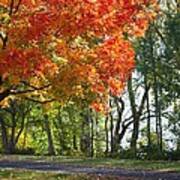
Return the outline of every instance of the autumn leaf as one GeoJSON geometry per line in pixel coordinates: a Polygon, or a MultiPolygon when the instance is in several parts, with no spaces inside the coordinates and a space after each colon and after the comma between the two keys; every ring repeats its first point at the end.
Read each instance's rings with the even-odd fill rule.
{"type": "Polygon", "coordinates": [[[3,79],[3,86],[19,85],[22,81],[31,82],[35,82],[42,85],[47,83],[51,85],[46,94],[49,94],[59,101],[63,102],[70,101],[81,103],[85,101],[98,111],[102,111],[106,109],[104,105],[107,101],[108,94],[118,95],[122,92],[127,80],[131,74],[135,66],[135,54],[132,43],[127,37],[135,38],[143,36],[148,27],[149,23],[156,17],[158,7],[156,0],[120,0],[46,0],[13,0],[0,0],[0,4],[4,10],[0,14],[0,19],[5,19],[0,26],[0,75],[3,79]]]}

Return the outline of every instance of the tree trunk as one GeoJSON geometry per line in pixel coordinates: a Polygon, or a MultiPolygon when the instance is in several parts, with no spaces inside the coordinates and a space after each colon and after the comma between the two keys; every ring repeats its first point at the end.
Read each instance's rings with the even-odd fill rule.
{"type": "Polygon", "coordinates": [[[119,139],[118,137],[120,145],[121,143],[121,142],[128,128],[133,122],[133,120],[131,120],[125,124],[125,120],[122,124],[121,132],[119,134],[119,139]]]}
{"type": "Polygon", "coordinates": [[[131,108],[133,119],[133,130],[132,135],[131,142],[130,144],[133,155],[133,157],[136,157],[137,146],[137,142],[139,130],[139,120],[136,108],[135,97],[132,86],[132,76],[128,81],[128,91],[129,97],[131,108]]]}
{"type": "Polygon", "coordinates": [[[28,123],[26,123],[24,131],[23,145],[23,149],[27,148],[26,147],[27,140],[28,130],[28,123]]]}
{"type": "Polygon", "coordinates": [[[137,151],[137,143],[139,132],[139,128],[140,120],[144,107],[145,102],[147,98],[148,93],[150,88],[150,86],[148,86],[144,93],[139,106],[138,108],[136,107],[135,98],[135,97],[132,86],[132,80],[131,78],[128,82],[128,88],[129,98],[131,106],[132,115],[133,119],[133,129],[131,141],[131,148],[133,156],[136,157],[137,151]]]}
{"type": "Polygon", "coordinates": [[[81,141],[80,146],[81,144],[81,151],[87,156],[91,156],[91,134],[90,121],[89,116],[87,113],[85,116],[84,114],[82,125],[81,141]]]}
{"type": "MultiPolygon", "coordinates": [[[[162,130],[163,132],[162,125],[162,119],[161,115],[162,117],[161,106],[161,101],[159,98],[159,104],[158,102],[159,107],[158,108],[159,112],[158,116],[159,114],[158,118],[159,122],[159,130],[160,136],[159,134],[160,140],[159,139],[160,144],[160,151],[162,154],[163,150],[163,134],[162,130]]],[[[159,92],[161,98],[162,96],[162,91],[161,87],[159,87],[159,92]]]]}
{"type": "Polygon", "coordinates": [[[48,155],[55,155],[55,151],[54,147],[52,134],[49,122],[48,115],[45,114],[44,117],[44,121],[45,129],[47,134],[48,142],[48,155]]]}
{"type": "Polygon", "coordinates": [[[101,148],[100,136],[99,127],[98,116],[96,112],[95,113],[95,141],[94,145],[95,143],[94,151],[95,151],[94,155],[96,158],[99,151],[101,148]]]}
{"type": "Polygon", "coordinates": [[[114,151],[114,137],[113,133],[114,127],[112,114],[110,112],[110,134],[111,140],[110,138],[111,151],[111,155],[113,155],[114,151]]]}
{"type": "Polygon", "coordinates": [[[160,156],[161,153],[161,141],[160,143],[161,139],[160,125],[159,110],[160,110],[159,108],[159,104],[158,89],[158,82],[156,72],[156,63],[153,57],[152,56],[153,70],[153,82],[154,80],[153,84],[154,82],[153,86],[154,94],[155,110],[156,127],[157,142],[158,152],[160,156]]]}
{"type": "Polygon", "coordinates": [[[15,143],[16,145],[15,140],[16,125],[16,121],[15,117],[16,113],[13,108],[13,111],[11,115],[12,117],[11,116],[12,121],[11,134],[8,145],[10,147],[8,147],[10,155],[11,154],[15,152],[15,143]]]}
{"type": "Polygon", "coordinates": [[[76,150],[78,149],[77,144],[77,137],[74,133],[73,138],[73,149],[76,150]]]}
{"type": "Polygon", "coordinates": [[[113,116],[111,111],[112,109],[112,99],[109,100],[110,110],[109,114],[110,120],[110,139],[111,151],[111,155],[115,154],[114,153],[114,124],[113,120],[114,122],[113,116]]]}
{"type": "MultiPolygon", "coordinates": [[[[147,93],[146,103],[147,113],[147,142],[148,140],[147,145],[148,143],[147,147],[148,145],[147,155],[148,159],[150,159],[151,153],[151,146],[152,148],[151,141],[151,117],[150,106],[149,97],[149,93],[147,93]]],[[[145,90],[148,91],[147,76],[145,73],[144,77],[145,75],[144,79],[145,77],[145,90]]]]}
{"type": "Polygon", "coordinates": [[[106,143],[106,147],[105,154],[107,155],[109,151],[109,136],[108,123],[108,114],[105,120],[105,132],[106,138],[105,136],[106,141],[105,139],[106,143]]]}
{"type": "Polygon", "coordinates": [[[158,152],[160,156],[161,154],[161,134],[160,125],[161,127],[160,122],[161,124],[160,120],[159,116],[160,117],[159,113],[160,113],[159,99],[158,95],[159,97],[159,86],[157,74],[156,69],[157,69],[156,65],[157,67],[156,59],[154,57],[154,52],[153,43],[152,34],[151,37],[151,54],[152,64],[153,70],[152,68],[153,74],[153,86],[154,96],[155,108],[155,112],[156,126],[156,130],[157,140],[158,152]]]}
{"type": "Polygon", "coordinates": [[[59,108],[57,119],[57,124],[56,125],[58,129],[58,134],[60,149],[60,155],[64,155],[63,154],[65,147],[65,140],[63,132],[63,124],[61,115],[60,110],[59,108]]]}
{"type": "Polygon", "coordinates": [[[122,119],[122,115],[125,108],[125,105],[123,100],[122,99],[122,98],[115,97],[115,103],[117,107],[118,117],[115,128],[114,139],[114,151],[117,152],[118,152],[119,149],[120,151],[120,144],[121,142],[120,137],[119,133],[120,134],[121,125],[122,119]],[[119,103],[121,103],[121,106],[119,106],[119,103]]]}
{"type": "Polygon", "coordinates": [[[91,122],[91,144],[90,142],[91,146],[91,153],[90,154],[92,158],[94,155],[94,121],[92,117],[89,117],[91,122]]]}
{"type": "Polygon", "coordinates": [[[4,153],[8,153],[8,143],[7,130],[5,126],[4,121],[2,117],[0,117],[1,131],[2,138],[1,136],[2,140],[2,142],[4,153]]]}

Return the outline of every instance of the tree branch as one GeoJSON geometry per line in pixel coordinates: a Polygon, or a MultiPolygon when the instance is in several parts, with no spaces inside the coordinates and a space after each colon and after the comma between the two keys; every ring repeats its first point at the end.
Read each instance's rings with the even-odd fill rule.
{"type": "Polygon", "coordinates": [[[54,101],[56,101],[56,99],[52,99],[46,100],[43,101],[31,98],[27,97],[25,99],[36,103],[43,104],[50,103],[54,101]]]}

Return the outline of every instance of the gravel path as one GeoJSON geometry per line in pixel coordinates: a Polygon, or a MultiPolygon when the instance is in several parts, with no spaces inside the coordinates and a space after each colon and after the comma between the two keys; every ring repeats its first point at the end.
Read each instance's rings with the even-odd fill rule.
{"type": "Polygon", "coordinates": [[[117,176],[120,177],[131,177],[132,179],[155,180],[180,180],[180,173],[170,172],[164,172],[137,170],[130,170],[118,168],[110,168],[92,167],[77,165],[67,165],[60,163],[41,162],[23,161],[13,161],[1,160],[0,163],[0,169],[5,168],[16,168],[33,170],[48,171],[53,171],[61,173],[74,173],[76,174],[81,173],[99,175],[117,176]]]}

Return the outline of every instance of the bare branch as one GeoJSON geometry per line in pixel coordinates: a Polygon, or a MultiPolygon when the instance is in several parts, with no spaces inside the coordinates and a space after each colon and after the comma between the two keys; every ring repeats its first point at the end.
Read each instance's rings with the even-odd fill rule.
{"type": "Polygon", "coordinates": [[[50,103],[56,101],[56,99],[51,99],[42,101],[42,100],[35,99],[27,97],[25,99],[36,103],[43,104],[50,103]]]}

